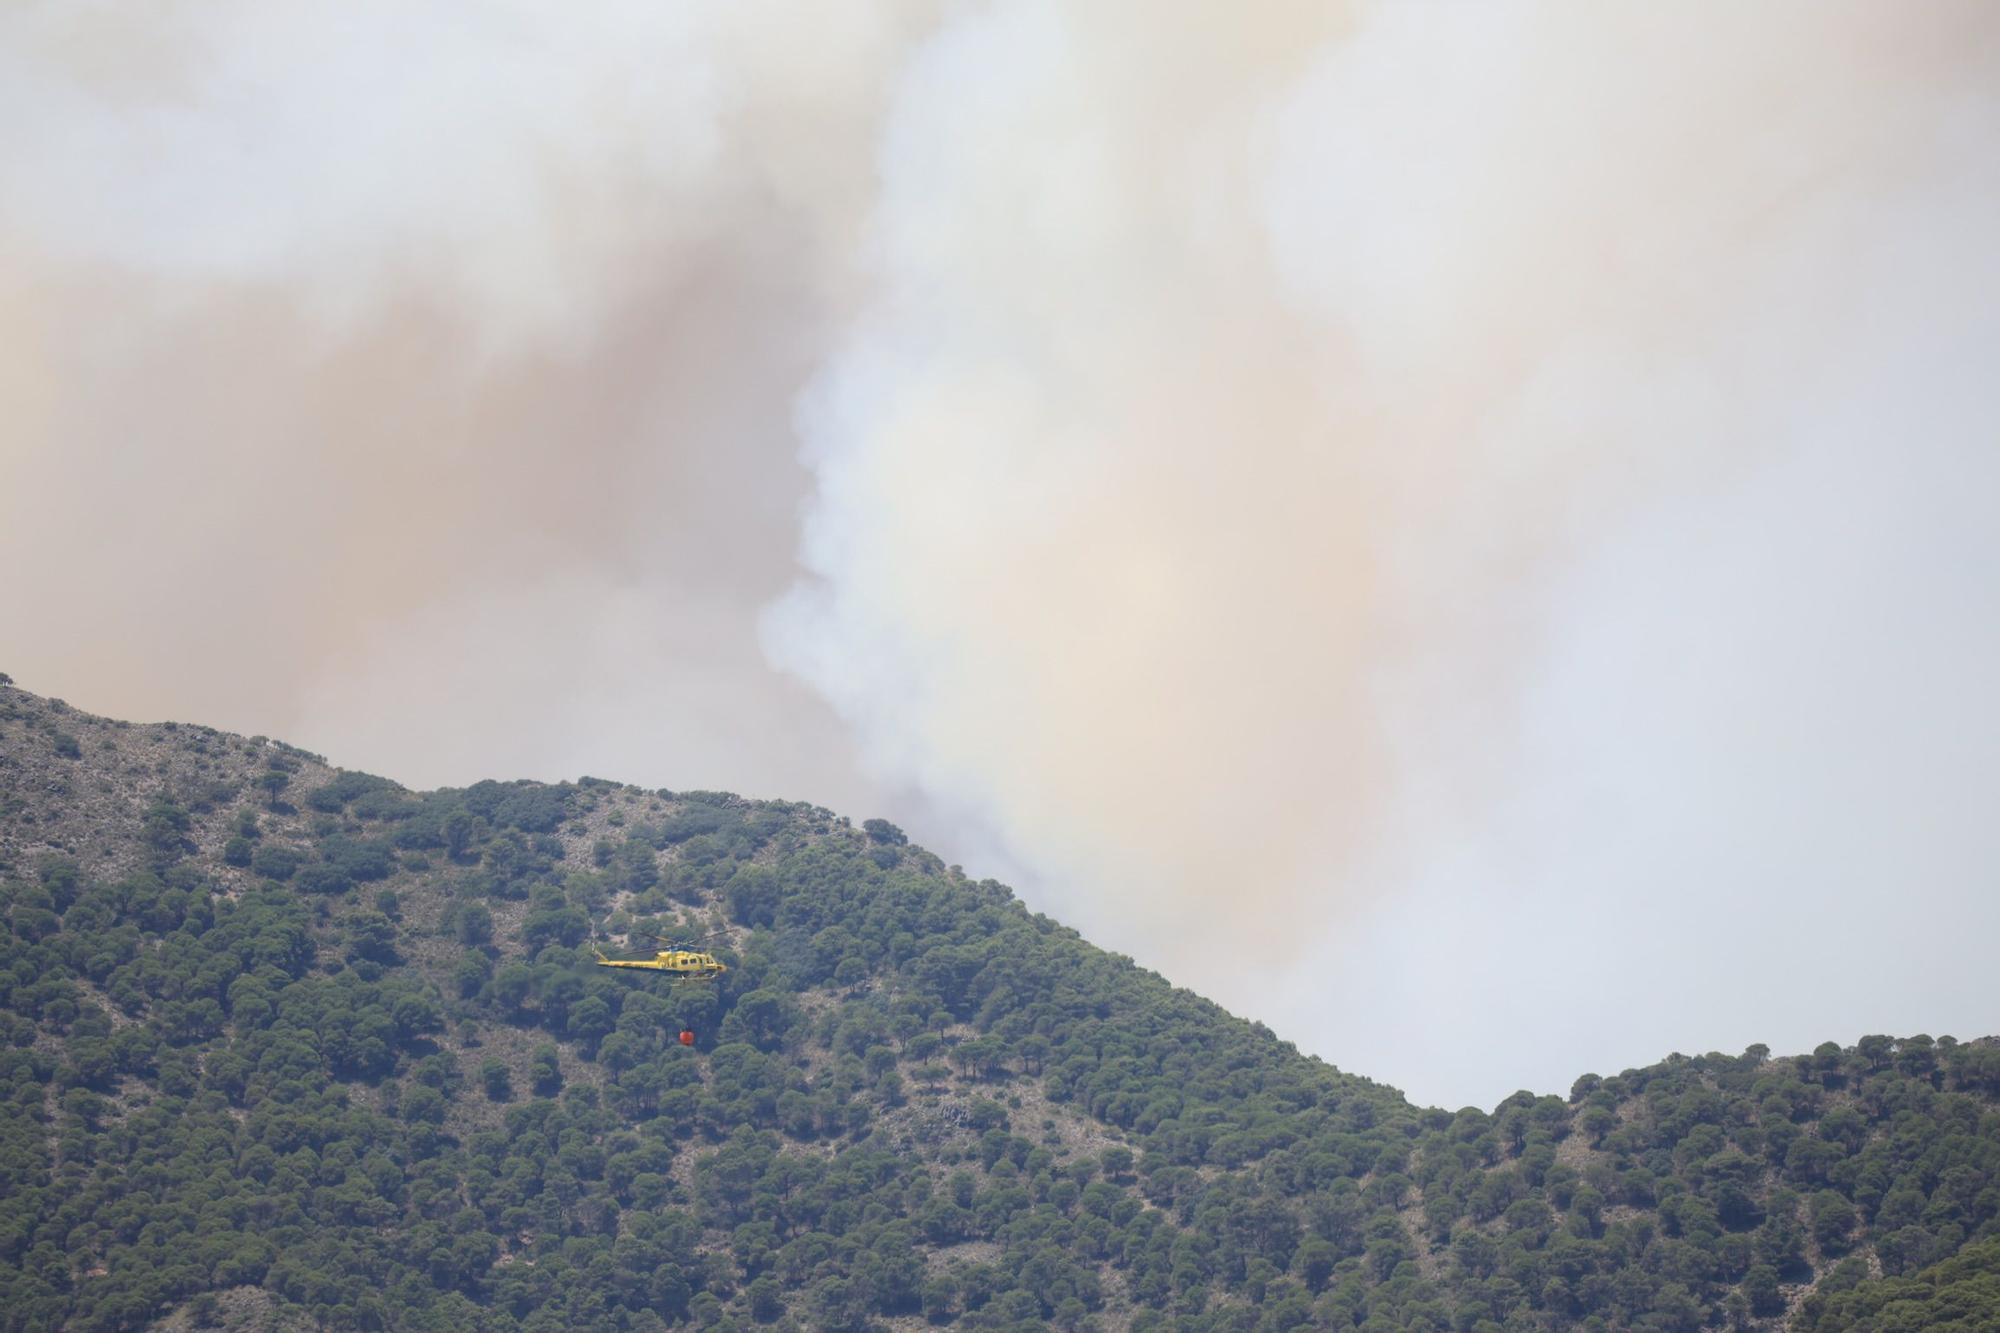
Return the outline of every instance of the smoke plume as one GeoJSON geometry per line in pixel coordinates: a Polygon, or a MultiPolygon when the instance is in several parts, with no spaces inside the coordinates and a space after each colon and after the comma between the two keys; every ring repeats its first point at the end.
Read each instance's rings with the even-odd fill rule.
{"type": "Polygon", "coordinates": [[[1660,924],[1758,901],[1760,939],[1798,912],[1879,902],[1898,867],[1933,884],[1937,911],[1977,911],[1991,839],[1954,791],[2000,757],[1979,588],[2000,563],[1975,497],[1989,492],[2000,221],[2000,17],[1984,3],[1508,6],[952,3],[473,5],[226,1],[129,9],[25,3],[0,16],[0,665],[87,708],[275,733],[417,784],[513,773],[727,787],[894,815],[980,872],[1011,865],[1038,905],[1329,1054],[1433,1096],[1497,1098],[1504,1066],[1545,1078],[1695,1040],[1785,1040],[1811,1006],[1777,984],[1748,1015],[1676,1004],[1611,1021],[1509,980],[1613,955],[1650,984],[1703,940],[1660,924]],[[1826,775],[1904,758],[1912,796],[1826,775]]]}
{"type": "MultiPolygon", "coordinates": [[[[1259,968],[1203,976],[1214,957],[1288,964],[1354,909],[1408,779],[1398,756],[1446,735],[1444,799],[1478,810],[1504,787],[1542,574],[1633,520],[1635,507],[1711,486],[1820,423],[1792,412],[1886,286],[1958,264],[1989,282],[1995,265],[1969,247],[1920,260],[1937,192],[1956,188],[1992,119],[1993,21],[1983,12],[1804,7],[1384,6],[1332,20],[1247,25],[1233,12],[1021,4],[962,19],[915,54],[886,124],[871,298],[807,396],[801,419],[817,481],[804,550],[815,573],[773,619],[777,650],[852,718],[879,765],[990,814],[1004,839],[1078,895],[1089,929],[1142,940],[1149,956],[1253,1005],[1259,968]]],[[[1967,202],[1992,215],[1990,170],[1967,202]]],[[[1885,391],[1921,397],[1921,370],[1885,391]]]]}

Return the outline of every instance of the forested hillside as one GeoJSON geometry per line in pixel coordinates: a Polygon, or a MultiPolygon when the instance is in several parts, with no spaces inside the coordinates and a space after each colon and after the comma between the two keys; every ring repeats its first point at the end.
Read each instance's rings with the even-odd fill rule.
{"type": "Polygon", "coordinates": [[[0,683],[0,1325],[8,1329],[238,1328],[585,1329],[727,1328],[1286,1329],[1988,1329],[2000,1327],[2000,1053],[1991,1040],[1868,1037],[1794,1057],[1704,1055],[1577,1082],[1566,1096],[1517,1095],[1491,1111],[1418,1109],[1387,1087],[1338,1071],[1022,907],[1002,885],[969,879],[876,820],[859,827],[814,806],[584,781],[415,793],[262,738],[100,720],[0,683]],[[593,967],[590,946],[645,952],[636,931],[707,937],[731,971],[707,987],[593,967]]]}

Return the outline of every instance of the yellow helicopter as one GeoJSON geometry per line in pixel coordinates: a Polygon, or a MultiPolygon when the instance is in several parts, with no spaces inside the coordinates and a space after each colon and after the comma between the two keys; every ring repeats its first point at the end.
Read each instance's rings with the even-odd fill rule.
{"type": "Polygon", "coordinates": [[[592,948],[598,966],[665,972],[684,980],[704,980],[711,979],[727,971],[727,967],[708,952],[678,947],[663,937],[635,931],[630,933],[654,939],[667,946],[648,959],[620,960],[609,958],[593,944],[592,948]]]}

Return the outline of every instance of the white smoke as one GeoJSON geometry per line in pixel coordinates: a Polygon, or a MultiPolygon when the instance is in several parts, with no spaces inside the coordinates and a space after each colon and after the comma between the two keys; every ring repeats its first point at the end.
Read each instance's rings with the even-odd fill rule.
{"type": "MultiPolygon", "coordinates": [[[[1634,505],[1725,481],[1748,458],[1812,426],[1775,421],[1835,318],[1862,319],[1870,284],[1896,282],[1911,256],[1880,244],[1875,210],[1925,209],[1978,152],[1967,125],[1991,126],[1992,23],[1974,9],[1932,13],[1929,31],[1880,6],[1380,8],[1344,24],[1276,31],[1200,6],[1132,13],[1030,3],[985,9],[946,28],[912,62],[886,132],[873,296],[810,397],[802,420],[818,482],[804,550],[815,573],[772,621],[776,649],[855,721],[884,769],[987,811],[1004,837],[1075,896],[1065,908],[1187,977],[1215,953],[1281,962],[1364,896],[1358,861],[1392,818],[1410,726],[1451,738],[1459,799],[1482,805],[1512,762],[1517,685],[1540,629],[1534,595],[1541,573],[1631,519],[1634,505]],[[1414,716],[1391,711],[1422,680],[1414,716]]],[[[1255,1008],[1265,975],[1235,969],[1206,985],[1255,1008]]],[[[1984,277],[1993,265],[1971,244],[1951,257],[1984,277]]],[[[1886,389],[1921,396],[1922,375],[1886,389]]]]}

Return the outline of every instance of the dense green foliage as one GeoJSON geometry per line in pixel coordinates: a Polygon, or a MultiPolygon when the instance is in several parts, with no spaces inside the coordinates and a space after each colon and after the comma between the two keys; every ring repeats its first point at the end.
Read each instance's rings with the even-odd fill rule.
{"type": "Polygon", "coordinates": [[[0,687],[0,1327],[108,1329],[226,1320],[229,1293],[259,1287],[284,1308],[339,1328],[868,1327],[890,1319],[989,1328],[1696,1329],[1794,1324],[1806,1330],[1992,1326],[2000,1195],[2000,1049],[1989,1042],[1872,1038],[1793,1059],[1710,1055],[1579,1082],[1568,1098],[1519,1094],[1490,1113],[1415,1109],[1392,1090],[1336,1071],[942,865],[881,820],[856,830],[819,808],[615,786],[497,784],[419,795],[280,746],[188,727],[126,728],[0,687]],[[732,970],[706,987],[592,967],[589,946],[642,930],[707,935],[732,970]]]}
{"type": "Polygon", "coordinates": [[[1857,1271],[1847,1280],[1831,1279],[1805,1300],[1797,1325],[1807,1333],[1985,1333],[2000,1326],[2000,1238],[1990,1238],[1969,1246],[1956,1256],[1908,1278],[1865,1281],[1857,1271]]]}

